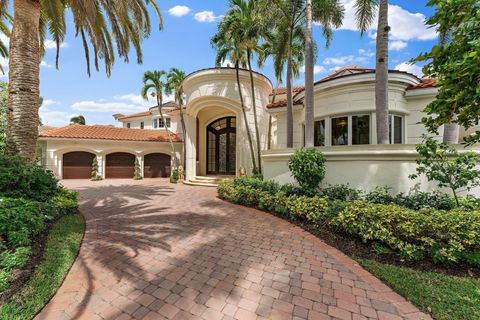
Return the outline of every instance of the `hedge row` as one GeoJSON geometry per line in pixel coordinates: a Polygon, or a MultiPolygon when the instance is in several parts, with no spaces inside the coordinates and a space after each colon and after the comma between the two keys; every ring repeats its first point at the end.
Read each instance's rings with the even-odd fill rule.
{"type": "Polygon", "coordinates": [[[453,263],[464,262],[480,267],[480,211],[463,211],[459,209],[450,211],[430,209],[413,210],[392,204],[373,204],[363,200],[357,200],[350,203],[319,196],[311,197],[287,193],[274,182],[262,181],[250,178],[240,178],[222,182],[218,188],[219,195],[222,199],[239,204],[254,207],[277,214],[283,215],[291,219],[304,219],[317,224],[328,224],[357,237],[364,242],[385,246],[396,252],[403,258],[410,260],[419,260],[427,258],[439,263],[453,263]]]}

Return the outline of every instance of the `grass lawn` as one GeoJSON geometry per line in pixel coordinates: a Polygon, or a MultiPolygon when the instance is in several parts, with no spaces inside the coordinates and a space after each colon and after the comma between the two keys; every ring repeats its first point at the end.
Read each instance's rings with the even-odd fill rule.
{"type": "Polygon", "coordinates": [[[361,259],[355,258],[363,267],[383,281],[399,294],[403,296],[424,311],[429,312],[438,320],[450,320],[454,319],[465,320],[469,320],[480,319],[480,279],[466,278],[451,276],[430,272],[418,271],[408,268],[389,265],[370,260],[361,259]]]}
{"type": "Polygon", "coordinates": [[[55,223],[50,232],[42,261],[31,278],[20,291],[10,298],[10,300],[0,307],[0,319],[5,320],[15,320],[32,319],[44,306],[56,292],[74,261],[77,255],[83,237],[85,224],[84,219],[81,215],[77,214],[60,218],[58,222],[55,223]]]}

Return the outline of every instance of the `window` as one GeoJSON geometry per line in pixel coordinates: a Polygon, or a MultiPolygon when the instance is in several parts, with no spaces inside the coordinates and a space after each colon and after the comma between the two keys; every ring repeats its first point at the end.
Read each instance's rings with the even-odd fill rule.
{"type": "Polygon", "coordinates": [[[126,124],[127,128],[131,128],[131,123],[128,123],[126,124]]]}
{"type": "Polygon", "coordinates": [[[153,128],[158,128],[158,119],[153,119],[153,128]]]}
{"type": "Polygon", "coordinates": [[[335,118],[332,118],[332,124],[331,128],[332,132],[332,145],[348,145],[348,134],[349,120],[347,116],[343,117],[335,118]]]}
{"type": "Polygon", "coordinates": [[[352,122],[352,145],[359,145],[370,144],[370,115],[362,115],[360,116],[351,116],[352,122]]]}
{"type": "Polygon", "coordinates": [[[390,131],[389,129],[390,144],[402,144],[403,142],[403,117],[395,115],[390,115],[389,120],[389,125],[390,131]]]}
{"type": "MultiPolygon", "coordinates": [[[[170,128],[171,124],[171,119],[169,118],[165,118],[166,126],[168,128],[170,128]]],[[[165,126],[161,118],[158,119],[159,127],[160,128],[164,128],[165,126]]]]}
{"type": "Polygon", "coordinates": [[[144,123],[143,120],[140,124],[140,129],[144,129],[144,123]]]}
{"type": "Polygon", "coordinates": [[[325,146],[325,120],[318,120],[320,121],[315,121],[314,126],[314,146],[325,146]]]}
{"type": "Polygon", "coordinates": [[[349,116],[345,116],[336,118],[332,118],[331,133],[332,138],[331,141],[332,146],[339,145],[361,145],[370,144],[370,115],[353,115],[349,116]]]}

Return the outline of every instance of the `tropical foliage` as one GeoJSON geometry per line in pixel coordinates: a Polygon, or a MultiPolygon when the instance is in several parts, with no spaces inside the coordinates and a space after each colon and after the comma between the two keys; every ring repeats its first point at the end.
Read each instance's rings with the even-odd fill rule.
{"type": "MultiPolygon", "coordinates": [[[[141,41],[149,35],[151,28],[148,6],[153,7],[160,20],[160,29],[162,25],[161,14],[154,0],[123,0],[111,2],[95,0],[84,2],[65,0],[43,0],[39,1],[15,0],[13,6],[9,7],[9,1],[1,1],[0,14],[3,17],[8,14],[8,9],[13,8],[13,21],[10,41],[9,72],[9,119],[7,149],[11,154],[17,154],[30,161],[35,160],[36,142],[38,131],[39,115],[38,115],[40,59],[44,53],[44,45],[48,32],[57,46],[57,54],[56,65],[59,66],[59,49],[66,36],[68,23],[66,18],[68,10],[72,14],[74,28],[77,36],[81,36],[87,63],[87,72],[90,76],[90,69],[91,59],[96,70],[99,70],[99,59],[105,61],[105,71],[109,76],[115,60],[115,52],[125,61],[129,61],[129,53],[133,46],[136,53],[138,63],[142,62],[141,41]]],[[[4,51],[0,44],[0,54],[4,51]]]]}
{"type": "MultiPolygon", "coordinates": [[[[423,123],[434,133],[442,125],[452,123],[458,123],[468,129],[476,124],[480,115],[480,12],[480,3],[475,0],[459,0],[455,1],[443,0],[429,0],[428,5],[437,7],[434,15],[426,23],[431,27],[437,28],[440,33],[447,34],[450,40],[438,46],[434,46],[430,52],[421,55],[414,60],[427,63],[422,71],[429,77],[436,78],[439,91],[435,100],[427,106],[425,110],[429,116],[424,118],[423,123]]],[[[466,139],[468,143],[474,143],[480,141],[480,133],[478,131],[466,139]]]]}
{"type": "Polygon", "coordinates": [[[84,116],[82,115],[77,115],[79,116],[75,116],[70,119],[70,124],[86,125],[86,121],[84,116]]]}
{"type": "Polygon", "coordinates": [[[480,185],[480,170],[476,169],[479,158],[478,154],[474,152],[460,152],[453,146],[448,143],[438,143],[434,138],[424,135],[424,139],[422,143],[417,145],[416,149],[420,157],[416,161],[418,165],[416,174],[411,175],[412,180],[424,174],[428,180],[437,182],[440,187],[446,187],[451,189],[454,195],[457,205],[459,205],[458,190],[465,188],[469,190],[472,187],[480,185]]]}
{"type": "Polygon", "coordinates": [[[303,190],[308,194],[314,194],[318,188],[325,175],[325,164],[326,158],[319,151],[314,148],[302,148],[297,150],[289,159],[288,166],[294,178],[303,190]]]}

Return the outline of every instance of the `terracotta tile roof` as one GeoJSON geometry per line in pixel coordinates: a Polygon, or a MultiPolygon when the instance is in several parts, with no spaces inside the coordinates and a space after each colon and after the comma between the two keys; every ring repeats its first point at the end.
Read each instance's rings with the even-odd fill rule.
{"type": "MultiPolygon", "coordinates": [[[[147,141],[168,142],[169,140],[167,134],[164,130],[158,130],[138,129],[120,128],[112,126],[108,126],[94,125],[90,126],[86,125],[71,125],[41,132],[38,137],[45,138],[56,138],[89,139],[119,140],[132,141],[147,141]]],[[[181,139],[175,134],[170,132],[173,141],[177,142],[181,142],[181,139]]]]}
{"type": "MultiPolygon", "coordinates": [[[[285,87],[279,87],[277,90],[276,94],[278,95],[282,95],[287,93],[287,88],[285,87]]],[[[295,94],[299,92],[304,90],[304,86],[294,86],[293,89],[293,94],[295,94]]],[[[274,91],[273,90],[271,94],[270,92],[270,96],[272,96],[274,95],[274,91]]]]}
{"type": "Polygon", "coordinates": [[[423,78],[425,79],[421,79],[421,81],[419,84],[412,86],[410,86],[407,90],[423,89],[428,88],[432,88],[436,87],[437,83],[437,79],[431,78],[423,78]]]}
{"type": "MultiPolygon", "coordinates": [[[[283,100],[279,100],[274,103],[271,103],[266,106],[267,109],[270,109],[283,107],[287,106],[287,99],[281,99],[283,100]]],[[[295,102],[294,100],[294,105],[301,105],[303,102],[300,100],[296,100],[295,102]]]]}
{"type": "Polygon", "coordinates": [[[331,79],[342,75],[353,74],[371,72],[375,71],[374,70],[374,69],[362,67],[360,66],[347,66],[337,69],[330,74],[324,78],[319,81],[323,81],[331,79]]]}
{"type": "Polygon", "coordinates": [[[152,115],[153,114],[149,111],[143,111],[145,112],[134,113],[136,114],[125,115],[118,117],[117,116],[117,120],[123,120],[132,118],[148,116],[152,115]]]}

